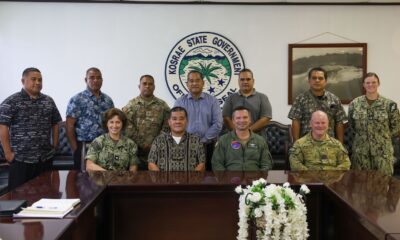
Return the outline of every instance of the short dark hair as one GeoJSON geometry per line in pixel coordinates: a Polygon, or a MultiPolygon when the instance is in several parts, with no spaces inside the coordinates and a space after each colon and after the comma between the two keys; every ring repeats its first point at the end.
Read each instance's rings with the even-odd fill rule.
{"type": "Polygon", "coordinates": [[[312,79],[311,78],[311,76],[313,72],[323,72],[325,80],[329,79],[328,78],[327,71],[321,67],[315,67],[311,69],[310,69],[308,73],[308,80],[312,79]]]}
{"type": "Polygon", "coordinates": [[[234,108],[232,112],[232,118],[234,118],[234,115],[236,111],[246,110],[251,118],[251,114],[250,111],[247,107],[243,106],[238,106],[234,108]]]}
{"type": "Polygon", "coordinates": [[[34,67],[30,67],[28,68],[27,68],[23,71],[22,76],[23,77],[27,76],[30,72],[37,72],[41,73],[39,69],[34,67]]]}
{"type": "Polygon", "coordinates": [[[366,78],[371,77],[375,77],[378,81],[379,84],[380,82],[380,80],[377,74],[373,72],[368,72],[363,79],[363,83],[364,83],[366,78]]]}
{"type": "Polygon", "coordinates": [[[189,71],[189,73],[187,75],[187,80],[189,80],[189,78],[190,74],[196,73],[199,74],[201,79],[203,80],[204,78],[203,73],[199,72],[201,71],[196,70],[193,70],[189,71]]]}
{"type": "Polygon", "coordinates": [[[122,130],[125,130],[127,123],[127,118],[124,112],[119,109],[115,108],[110,108],[112,109],[108,109],[103,115],[102,124],[103,129],[107,132],[108,132],[107,124],[109,120],[115,116],[118,116],[122,123],[122,130]]]}
{"type": "Polygon", "coordinates": [[[170,111],[169,119],[171,118],[172,114],[172,112],[184,112],[185,114],[186,119],[188,116],[186,109],[184,107],[176,106],[177,107],[173,107],[170,111]]]}
{"type": "Polygon", "coordinates": [[[154,77],[152,75],[146,74],[144,76],[143,74],[140,78],[140,84],[142,80],[142,79],[147,77],[148,78],[152,79],[154,83],[154,77]]]}
{"type": "Polygon", "coordinates": [[[240,70],[239,75],[244,72],[248,72],[251,73],[251,74],[254,79],[254,75],[251,69],[247,68],[242,68],[244,69],[240,70]]]}
{"type": "Polygon", "coordinates": [[[86,77],[90,71],[99,72],[101,75],[101,72],[99,68],[95,67],[90,67],[92,68],[87,69],[86,73],[86,77]]]}

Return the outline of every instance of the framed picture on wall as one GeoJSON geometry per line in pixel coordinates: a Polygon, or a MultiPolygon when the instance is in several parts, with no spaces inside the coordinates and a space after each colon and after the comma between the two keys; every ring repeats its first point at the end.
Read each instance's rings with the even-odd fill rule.
{"type": "Polygon", "coordinates": [[[343,104],[348,104],[353,99],[363,94],[362,79],[366,73],[367,63],[367,43],[336,43],[334,44],[289,44],[289,69],[288,73],[289,77],[288,87],[288,103],[292,104],[297,95],[309,89],[308,78],[308,71],[314,67],[321,67],[327,71],[328,75],[328,79],[326,89],[340,98],[343,104]]]}

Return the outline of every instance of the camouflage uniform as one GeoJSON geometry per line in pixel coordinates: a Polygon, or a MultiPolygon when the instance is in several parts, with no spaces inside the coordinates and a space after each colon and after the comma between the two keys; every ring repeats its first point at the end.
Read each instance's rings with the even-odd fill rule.
{"type": "Polygon", "coordinates": [[[325,139],[321,141],[314,140],[312,137],[310,132],[305,136],[297,140],[294,145],[290,150],[290,158],[291,170],[348,170],[351,164],[349,159],[347,150],[345,148],[339,141],[332,137],[328,135],[326,135],[325,139]]]}
{"type": "Polygon", "coordinates": [[[340,100],[337,96],[330,92],[325,90],[323,97],[317,97],[312,94],[311,89],[297,96],[289,112],[288,117],[293,120],[295,119],[300,121],[301,126],[300,133],[300,137],[304,136],[311,130],[310,125],[311,117],[312,113],[318,110],[321,110],[328,114],[329,124],[328,135],[335,137],[335,126],[340,123],[343,123],[346,119],[346,115],[342,106],[340,100]]]}
{"type": "Polygon", "coordinates": [[[129,166],[136,165],[139,163],[137,156],[136,157],[137,148],[136,144],[130,139],[122,135],[118,142],[114,142],[110,137],[108,133],[106,133],[96,138],[90,145],[87,154],[85,158],[91,160],[96,164],[107,170],[129,170],[129,166]]]}
{"type": "Polygon", "coordinates": [[[381,96],[370,105],[365,96],[360,96],[352,101],[349,106],[349,122],[355,133],[352,149],[352,161],[354,169],[364,169],[377,170],[387,175],[393,175],[393,164],[394,158],[393,154],[392,137],[398,134],[400,129],[400,121],[399,111],[395,102],[392,101],[381,96]]]}
{"type": "Polygon", "coordinates": [[[125,135],[132,139],[138,145],[139,149],[138,154],[139,158],[143,165],[145,165],[147,170],[147,159],[149,151],[142,148],[146,145],[151,145],[155,137],[159,135],[161,131],[168,132],[168,127],[167,120],[169,116],[170,109],[168,105],[162,100],[154,96],[150,101],[146,101],[140,96],[139,96],[129,101],[127,105],[121,109],[127,114],[128,123],[125,131],[125,135]]]}

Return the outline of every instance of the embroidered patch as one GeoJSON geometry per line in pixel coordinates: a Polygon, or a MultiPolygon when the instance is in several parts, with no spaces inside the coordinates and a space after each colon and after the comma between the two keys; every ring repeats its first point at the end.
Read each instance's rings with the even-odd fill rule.
{"type": "Polygon", "coordinates": [[[231,144],[232,149],[236,149],[234,150],[240,149],[241,144],[239,143],[241,142],[236,141],[232,141],[231,144]]]}
{"type": "Polygon", "coordinates": [[[248,146],[250,148],[257,148],[257,145],[254,143],[249,143],[248,146]]]}

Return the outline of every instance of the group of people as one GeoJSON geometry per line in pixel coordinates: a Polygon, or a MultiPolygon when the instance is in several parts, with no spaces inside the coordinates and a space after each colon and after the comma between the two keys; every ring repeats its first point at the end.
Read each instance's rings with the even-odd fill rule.
{"type": "Polygon", "coordinates": [[[399,111],[395,102],[382,96],[377,92],[381,81],[376,73],[367,73],[361,82],[366,94],[356,98],[349,104],[348,119],[349,124],[354,133],[351,158],[350,162],[347,150],[343,147],[344,135],[344,123],[347,119],[339,98],[325,89],[327,84],[327,72],[321,68],[312,68],[308,74],[308,81],[310,89],[296,97],[288,116],[292,121],[292,128],[294,144],[290,151],[290,162],[292,170],[305,170],[310,169],[329,170],[333,169],[344,170],[351,168],[357,170],[376,170],[386,175],[393,175],[394,154],[392,142],[392,138],[400,134],[400,118],[399,111]]]}
{"type": "MultiPolygon", "coordinates": [[[[255,90],[253,72],[249,69],[243,69],[239,74],[238,82],[240,91],[229,96],[221,110],[218,100],[213,96],[203,91],[204,83],[203,74],[198,71],[190,71],[187,75],[187,83],[188,93],[177,99],[172,109],[162,100],[154,96],[155,85],[154,78],[150,75],[142,75],[139,85],[140,95],[130,101],[122,110],[115,108],[112,99],[101,90],[103,80],[101,72],[98,68],[89,68],[85,75],[86,89],[72,97],[67,105],[66,122],[67,135],[73,154],[75,169],[81,169],[84,165],[89,171],[104,170],[123,170],[182,171],[227,170],[242,171],[267,170],[272,169],[273,161],[266,142],[264,131],[272,116],[272,108],[267,96],[255,90]],[[86,155],[81,154],[85,144],[90,144],[86,155]],[[224,126],[226,133],[220,136],[224,126]]],[[[379,95],[377,91],[380,82],[377,74],[369,73],[363,81],[366,94],[353,100],[349,107],[349,122],[355,133],[351,164],[346,150],[343,144],[345,113],[339,98],[325,89],[327,82],[327,72],[321,68],[314,68],[309,71],[308,78],[310,89],[297,97],[293,104],[288,116],[292,121],[292,126],[294,145],[290,151],[291,170],[324,169],[349,169],[351,165],[355,169],[374,169],[390,176],[393,172],[393,149],[390,139],[400,131],[399,112],[396,103],[379,95]]],[[[52,168],[51,160],[58,146],[58,124],[62,119],[52,98],[42,93],[42,76],[37,68],[26,68],[22,75],[22,90],[8,97],[0,106],[0,138],[6,159],[10,164],[9,188],[12,189],[30,179],[52,168]]]]}

